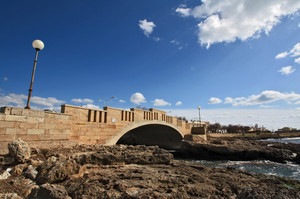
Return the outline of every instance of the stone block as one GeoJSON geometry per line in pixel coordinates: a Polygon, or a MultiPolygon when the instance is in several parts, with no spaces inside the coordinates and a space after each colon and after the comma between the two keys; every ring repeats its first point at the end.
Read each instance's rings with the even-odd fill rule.
{"type": "Polygon", "coordinates": [[[5,135],[1,135],[0,133],[0,137],[1,143],[4,142],[8,142],[18,138],[19,136],[14,135],[16,134],[5,135]]]}
{"type": "Polygon", "coordinates": [[[10,114],[13,115],[17,115],[22,116],[23,110],[25,109],[21,108],[12,108],[10,114]]]}
{"type": "Polygon", "coordinates": [[[0,121],[6,120],[5,119],[6,115],[2,113],[0,113],[0,121]]]}
{"type": "Polygon", "coordinates": [[[44,126],[45,129],[55,129],[57,125],[52,123],[48,124],[50,123],[45,123],[44,126]]]}
{"type": "Polygon", "coordinates": [[[36,123],[25,123],[21,122],[20,124],[19,122],[19,127],[25,129],[37,129],[38,128],[38,124],[36,123]]]}
{"type": "Polygon", "coordinates": [[[27,116],[27,120],[26,121],[30,123],[40,123],[45,121],[45,118],[43,117],[35,117],[27,116]]]}
{"type": "Polygon", "coordinates": [[[34,117],[44,117],[45,113],[44,111],[33,110],[29,109],[23,109],[23,114],[22,114],[23,116],[34,117]]]}
{"type": "Polygon", "coordinates": [[[0,135],[4,135],[6,131],[6,128],[0,128],[0,135]]]}
{"type": "Polygon", "coordinates": [[[0,127],[7,128],[11,128],[15,127],[15,125],[13,121],[0,121],[0,127]]]}
{"type": "Polygon", "coordinates": [[[22,116],[12,115],[6,115],[5,120],[6,121],[13,121],[26,122],[26,116],[22,116]]]}
{"type": "Polygon", "coordinates": [[[5,134],[7,135],[14,134],[26,134],[26,130],[25,129],[13,128],[6,128],[5,134]]]}
{"type": "Polygon", "coordinates": [[[34,135],[44,134],[45,132],[45,130],[43,129],[28,129],[27,132],[27,134],[36,134],[34,135]]]}
{"type": "Polygon", "coordinates": [[[53,135],[58,134],[58,135],[62,134],[62,131],[61,130],[51,129],[49,131],[50,136],[51,135],[53,135]]]}
{"type": "Polygon", "coordinates": [[[2,107],[1,110],[1,112],[7,115],[10,115],[12,107],[2,107]]]}

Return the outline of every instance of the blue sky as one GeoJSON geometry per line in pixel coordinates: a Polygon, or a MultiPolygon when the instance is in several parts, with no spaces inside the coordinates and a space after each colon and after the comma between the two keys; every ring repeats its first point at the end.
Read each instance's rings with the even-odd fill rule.
{"type": "Polygon", "coordinates": [[[296,0],[247,0],[243,1],[235,0],[222,1],[212,0],[174,0],[170,1],[146,0],[123,0],[100,1],[93,0],[51,1],[0,1],[1,32],[0,43],[0,106],[11,106],[24,107],[26,103],[32,70],[35,51],[32,47],[32,41],[39,38],[46,46],[39,54],[33,89],[31,107],[35,109],[57,109],[62,103],[88,107],[102,108],[104,104],[99,98],[106,100],[113,96],[117,98],[107,101],[106,105],[126,109],[137,106],[167,110],[172,115],[185,116],[189,119],[196,119],[198,114],[197,106],[201,106],[202,119],[223,124],[263,125],[271,129],[287,126],[300,128],[300,68],[300,2],[296,0]]]}

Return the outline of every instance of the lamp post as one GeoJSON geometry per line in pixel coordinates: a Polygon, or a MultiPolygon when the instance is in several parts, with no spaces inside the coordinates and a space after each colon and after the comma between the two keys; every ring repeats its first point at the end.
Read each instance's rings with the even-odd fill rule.
{"type": "Polygon", "coordinates": [[[200,111],[201,107],[199,106],[198,105],[199,115],[199,124],[201,128],[201,120],[200,111]]]}
{"type": "Polygon", "coordinates": [[[99,101],[104,103],[104,107],[106,107],[107,102],[112,99],[117,98],[114,96],[111,97],[106,100],[102,100],[101,98],[98,98],[98,102],[99,101]]]}
{"type": "Polygon", "coordinates": [[[27,107],[26,105],[25,109],[30,109],[30,103],[32,88],[34,78],[36,67],[37,60],[38,54],[38,52],[44,48],[44,43],[40,40],[34,40],[32,44],[33,48],[37,49],[36,50],[36,53],[34,63],[32,75],[30,87],[29,92],[27,103],[27,107]]]}

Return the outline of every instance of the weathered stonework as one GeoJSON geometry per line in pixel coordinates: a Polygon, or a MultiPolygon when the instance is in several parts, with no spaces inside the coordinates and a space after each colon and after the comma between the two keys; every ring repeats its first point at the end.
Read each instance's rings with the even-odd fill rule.
{"type": "Polygon", "coordinates": [[[7,143],[12,140],[20,138],[25,141],[31,146],[41,148],[62,146],[70,145],[75,143],[84,144],[102,144],[109,145],[116,144],[119,138],[127,132],[142,125],[155,124],[168,126],[180,133],[183,138],[185,135],[190,134],[193,124],[187,122],[171,116],[166,115],[165,111],[155,109],[143,110],[134,108],[130,110],[125,110],[109,107],[104,107],[104,110],[86,108],[68,105],[62,105],[61,113],[57,113],[19,108],[9,107],[2,107],[0,114],[0,153],[7,153],[7,143]]]}

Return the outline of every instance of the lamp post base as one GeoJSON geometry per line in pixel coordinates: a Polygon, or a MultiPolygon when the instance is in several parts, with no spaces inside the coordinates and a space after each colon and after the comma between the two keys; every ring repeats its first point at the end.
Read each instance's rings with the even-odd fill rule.
{"type": "Polygon", "coordinates": [[[30,106],[26,106],[25,109],[31,109],[30,106]]]}

